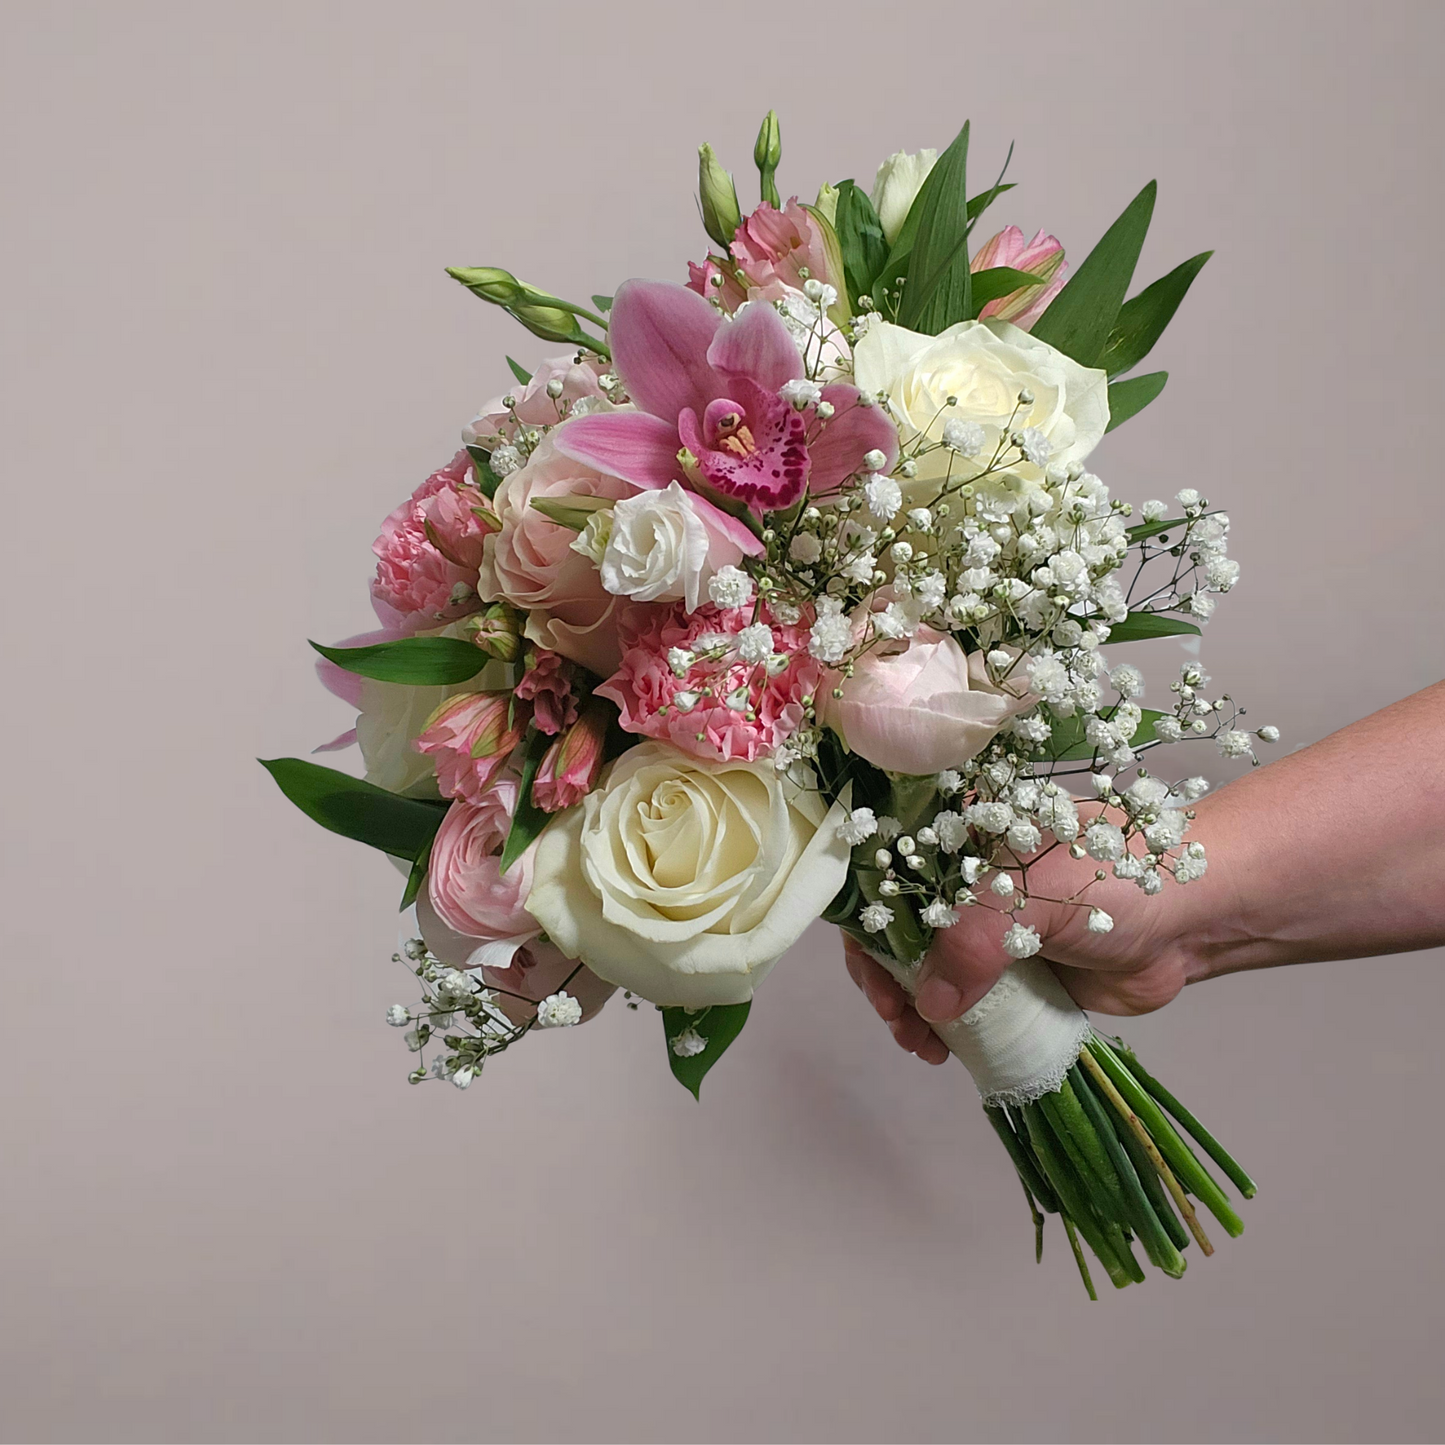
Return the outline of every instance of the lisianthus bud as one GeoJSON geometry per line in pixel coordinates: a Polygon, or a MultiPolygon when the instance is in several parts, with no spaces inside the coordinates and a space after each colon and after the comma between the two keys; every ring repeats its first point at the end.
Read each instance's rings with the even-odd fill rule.
{"type": "Polygon", "coordinates": [[[520,652],[520,619],[505,603],[492,603],[483,613],[468,619],[463,628],[471,635],[471,640],[488,656],[506,662],[514,662],[520,652]]]}
{"type": "Polygon", "coordinates": [[[436,766],[438,784],[443,796],[464,799],[478,806],[521,738],[526,709],[516,716],[511,695],[503,693],[461,694],[445,700],[430,718],[414,745],[418,751],[432,756],[436,766]]]}
{"type": "Polygon", "coordinates": [[[465,268],[448,268],[448,274],[479,296],[498,305],[509,306],[524,298],[528,289],[509,272],[501,268],[489,267],[469,267],[465,268]]]}
{"type": "Polygon", "coordinates": [[[699,190],[704,226],[710,238],[724,248],[728,247],[741,220],[741,213],[733,178],[722,166],[711,146],[705,143],[699,149],[699,190]]]}
{"type": "Polygon", "coordinates": [[[589,702],[576,723],[554,742],[543,757],[533,784],[532,799],[536,806],[548,813],[558,812],[582,800],[596,783],[603,761],[603,746],[613,709],[598,698],[589,702]]]}
{"type": "Polygon", "coordinates": [[[781,205],[774,177],[782,153],[781,149],[780,126],[776,110],[770,110],[762,123],[755,143],[754,158],[760,173],[762,200],[776,207],[781,205]]]}

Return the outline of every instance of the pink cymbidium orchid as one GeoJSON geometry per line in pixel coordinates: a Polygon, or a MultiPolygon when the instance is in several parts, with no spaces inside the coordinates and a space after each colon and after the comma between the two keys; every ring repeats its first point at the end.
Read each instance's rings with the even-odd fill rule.
{"type": "MultiPolygon", "coordinates": [[[[725,505],[742,505],[758,513],[790,508],[810,488],[818,495],[834,492],[847,477],[863,470],[865,456],[876,449],[891,467],[899,449],[896,428],[880,408],[863,402],[856,387],[838,382],[822,388],[823,415],[812,403],[800,409],[779,393],[788,383],[805,379],[802,359],[784,323],[771,305],[753,301],[734,319],[725,318],[692,289],[665,282],[629,280],[619,289],[610,314],[609,336],[614,365],[638,410],[593,415],[571,420],[554,433],[559,452],[646,489],[662,489],[676,479],[725,505]]],[[[749,554],[758,553],[757,539],[749,533],[749,554]]]]}

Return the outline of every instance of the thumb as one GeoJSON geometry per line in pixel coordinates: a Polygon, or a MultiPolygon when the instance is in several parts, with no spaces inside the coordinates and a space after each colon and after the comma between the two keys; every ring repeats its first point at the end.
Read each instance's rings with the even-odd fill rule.
{"type": "Polygon", "coordinates": [[[1008,925],[1006,916],[984,904],[964,909],[955,925],[937,932],[920,969],[914,1003],[917,1010],[929,1022],[943,1022],[956,1019],[986,995],[1012,961],[1001,944],[1008,925]]]}

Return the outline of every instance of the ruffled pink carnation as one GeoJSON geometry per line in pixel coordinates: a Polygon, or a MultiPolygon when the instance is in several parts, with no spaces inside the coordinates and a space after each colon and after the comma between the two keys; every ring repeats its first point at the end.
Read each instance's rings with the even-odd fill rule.
{"type": "Polygon", "coordinates": [[[621,668],[595,691],[618,705],[621,725],[630,732],[666,740],[695,757],[713,761],[753,760],[771,753],[798,728],[804,717],[803,698],[814,695],[823,675],[821,667],[808,651],[808,625],[779,625],[763,607],[758,620],[771,627],[773,653],[787,657],[786,665],[771,676],[766,664],[745,662],[739,654],[736,635],[755,623],[752,608],[720,609],[709,605],[688,616],[680,604],[666,612],[649,614],[624,630],[621,668]],[[668,661],[675,649],[693,653],[696,659],[680,677],[668,661]]]}
{"type": "Polygon", "coordinates": [[[477,510],[486,511],[485,497],[472,484],[471,460],[465,451],[459,451],[447,466],[432,474],[416,491],[387,517],[372,548],[378,560],[372,587],[373,605],[384,625],[409,632],[459,618],[474,609],[483,538],[492,529],[477,510]]]}
{"type": "Polygon", "coordinates": [[[517,698],[533,702],[533,719],[541,732],[553,737],[576,722],[578,714],[577,702],[573,689],[574,666],[557,652],[537,648],[534,661],[523,675],[515,690],[517,698]]]}
{"type": "Polygon", "coordinates": [[[815,219],[792,197],[780,211],[764,201],[738,226],[731,248],[740,272],[753,287],[760,288],[762,299],[779,299],[783,288],[801,290],[807,278],[841,287],[841,279],[830,275],[824,237],[815,219]],[[801,274],[805,267],[809,276],[801,274]]]}

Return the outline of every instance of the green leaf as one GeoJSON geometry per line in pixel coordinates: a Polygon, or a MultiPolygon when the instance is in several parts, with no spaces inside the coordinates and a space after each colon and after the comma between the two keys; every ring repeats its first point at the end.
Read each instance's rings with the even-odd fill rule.
{"type": "Polygon", "coordinates": [[[379,681],[415,686],[445,686],[469,681],[485,668],[489,658],[471,642],[445,637],[411,637],[390,642],[352,648],[329,647],[313,642],[309,644],[322,656],[347,671],[379,681]]]}
{"type": "Polygon", "coordinates": [[[1126,535],[1130,544],[1172,530],[1185,528],[1188,524],[1188,518],[1178,517],[1174,518],[1162,518],[1138,524],[1127,529],[1126,535]]]}
{"type": "Polygon", "coordinates": [[[614,298],[609,295],[594,295],[590,298],[598,311],[605,313],[610,311],[614,298]]]}
{"type": "Polygon", "coordinates": [[[429,839],[424,847],[413,862],[399,907],[399,911],[404,911],[415,901],[426,878],[434,839],[429,839]]]}
{"type": "Polygon", "coordinates": [[[1146,357],[1169,323],[1196,276],[1214,252],[1208,251],[1191,258],[1126,302],[1122,308],[1098,363],[1112,376],[1129,371],[1146,357]]]}
{"type": "Polygon", "coordinates": [[[907,277],[898,316],[899,325],[934,336],[948,326],[971,316],[972,296],[969,265],[966,172],[969,126],[966,120],[958,136],[937,161],[920,196],[923,203],[909,261],[907,277]]]}
{"type": "Polygon", "coordinates": [[[704,1077],[742,1030],[751,1008],[751,1001],[733,1005],[715,1005],[694,1013],[682,1008],[666,1008],[662,1011],[669,1062],[674,1075],[695,1097],[700,1099],[700,1087],[704,1077]],[[672,1049],[672,1040],[690,1028],[694,1030],[708,1042],[704,1050],[689,1057],[681,1057],[672,1049]]]}
{"type": "Polygon", "coordinates": [[[999,195],[1014,188],[1017,183],[1004,183],[1000,181],[995,186],[968,201],[968,219],[970,228],[999,195]]]}
{"type": "Polygon", "coordinates": [[[1111,431],[1149,405],[1163,390],[1169,374],[1162,371],[1108,383],[1108,398],[1110,418],[1106,431],[1111,431]]]}
{"type": "MultiPolygon", "coordinates": [[[[1055,762],[1089,760],[1094,756],[1095,748],[1086,740],[1083,722],[1077,714],[1068,718],[1053,718],[1050,741],[1042,745],[1045,756],[1055,762]]],[[[1130,741],[1131,746],[1137,748],[1155,739],[1154,724],[1163,714],[1157,710],[1143,709],[1140,723],[1130,741]]]]}
{"type": "Polygon", "coordinates": [[[489,500],[493,498],[501,480],[492,470],[489,451],[475,444],[467,444],[465,449],[473,460],[478,487],[489,500]]]}
{"type": "Polygon", "coordinates": [[[540,834],[554,816],[536,807],[532,799],[532,786],[542,758],[554,739],[536,728],[534,724],[529,724],[524,746],[522,771],[518,794],[518,804],[501,854],[500,871],[504,874],[540,834]]]}
{"type": "Polygon", "coordinates": [[[432,840],[449,806],[445,801],[404,798],[349,775],[301,759],[283,758],[270,760],[258,759],[287,797],[306,814],[327,829],[380,850],[412,863],[432,840]]]}
{"type": "Polygon", "coordinates": [[[855,310],[859,296],[870,295],[873,281],[887,261],[888,249],[880,221],[869,197],[851,179],[839,182],[835,226],[841,249],[845,280],[855,310]]]}
{"type": "Polygon", "coordinates": [[[1192,622],[1158,613],[1141,612],[1129,614],[1121,623],[1111,624],[1108,642],[1114,643],[1185,634],[1200,635],[1201,628],[1192,622]]]}
{"type": "Polygon", "coordinates": [[[505,357],[507,365],[518,382],[525,386],[531,381],[532,374],[524,368],[510,356],[505,357]]]}
{"type": "Polygon", "coordinates": [[[990,302],[1010,294],[1022,288],[1045,285],[1050,278],[1036,276],[1030,273],[1001,265],[972,274],[972,296],[974,316],[990,302]]]}
{"type": "Polygon", "coordinates": [[[1153,180],[1146,185],[1094,247],[1032,327],[1032,334],[1085,366],[1096,366],[1120,313],[1152,215],[1157,187],[1153,180]]]}

